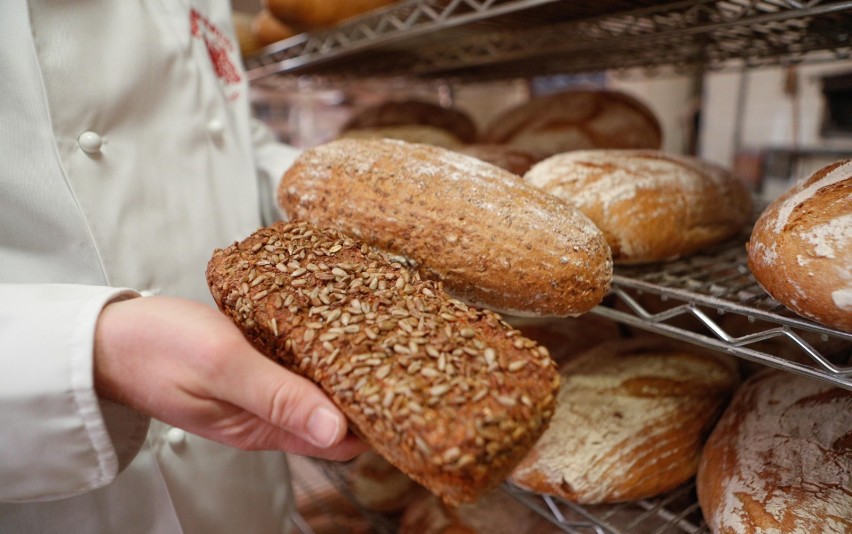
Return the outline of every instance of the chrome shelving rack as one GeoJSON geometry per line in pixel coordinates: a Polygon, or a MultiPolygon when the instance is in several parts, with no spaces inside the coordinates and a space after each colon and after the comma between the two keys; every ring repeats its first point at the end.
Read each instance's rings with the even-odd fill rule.
{"type": "Polygon", "coordinates": [[[669,66],[696,66],[705,69],[852,58],[852,1],[730,0],[657,1],[647,0],[609,0],[591,3],[551,0],[408,0],[351,20],[332,29],[294,36],[271,46],[246,60],[247,75],[254,80],[277,74],[434,77],[477,80],[634,67],[669,66]]]}
{"type": "MultiPolygon", "coordinates": [[[[610,0],[588,3],[553,0],[408,0],[351,20],[332,29],[298,35],[268,47],[244,61],[251,82],[273,88],[307,75],[321,83],[354,77],[429,80],[475,81],[641,67],[710,70],[852,59],[852,0],[694,0],[688,1],[610,0]]],[[[769,297],[753,279],[746,264],[744,236],[682,260],[646,266],[617,266],[610,296],[592,312],[618,322],[852,389],[852,334],[834,330],[797,316],[769,297]]],[[[507,483],[501,488],[542,515],[563,531],[578,534],[707,534],[691,484],[659,498],[608,506],[582,506],[549,496],[529,493],[507,483]]],[[[342,484],[338,467],[326,467],[332,480],[342,484]]]]}

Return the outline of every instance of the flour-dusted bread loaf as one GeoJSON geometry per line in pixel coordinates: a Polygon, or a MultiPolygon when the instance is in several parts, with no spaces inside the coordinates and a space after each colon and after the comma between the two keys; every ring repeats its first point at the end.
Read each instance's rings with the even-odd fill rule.
{"type": "Polygon", "coordinates": [[[478,137],[476,125],[468,114],[458,109],[445,107],[430,102],[419,100],[391,100],[364,108],[358,112],[343,126],[342,131],[405,126],[417,125],[422,126],[427,126],[448,132],[462,143],[474,143],[478,137]]]}
{"type": "Polygon", "coordinates": [[[486,129],[482,136],[484,142],[511,145],[537,154],[550,155],[573,150],[602,148],[639,149],[660,149],[662,141],[662,132],[658,120],[650,109],[634,97],[619,92],[600,90],[577,90],[536,98],[512,108],[497,116],[486,129]]]}
{"type": "Polygon", "coordinates": [[[708,440],[702,457],[697,480],[699,502],[706,520],[714,534],[849,534],[852,530],[852,392],[818,381],[778,371],[767,371],[753,377],[743,384],[708,440]]]}
{"type": "Polygon", "coordinates": [[[826,166],[795,186],[765,209],[755,225],[748,246],[749,266],[756,279],[771,296],[795,312],[826,325],[852,333],[852,160],[845,160],[826,166]]]}
{"type": "Polygon", "coordinates": [[[413,143],[418,143],[456,150],[464,146],[463,142],[448,130],[428,125],[405,125],[357,128],[343,131],[338,138],[343,139],[393,139],[413,143]]]}
{"type": "Polygon", "coordinates": [[[689,352],[657,340],[641,339],[604,344],[567,363],[561,370],[562,382],[555,414],[548,429],[511,475],[511,480],[520,487],[586,504],[623,502],[651,497],[678,487],[695,475],[703,442],[733,391],[738,380],[734,362],[724,356],[689,352]]]}
{"type": "Polygon", "coordinates": [[[276,17],[288,25],[304,30],[311,30],[335,26],[347,19],[364,14],[372,10],[395,3],[400,0],[264,0],[265,7],[276,17]]]}
{"type": "Polygon", "coordinates": [[[670,155],[657,151],[595,150],[570,152],[553,156],[538,163],[525,176],[526,180],[550,193],[571,203],[590,217],[606,236],[616,262],[649,262],[670,259],[693,252],[737,234],[749,220],[751,213],[750,195],[743,184],[736,176],[717,166],[690,157],[670,155]]]}
{"type": "Polygon", "coordinates": [[[519,335],[493,312],[476,310],[446,296],[439,282],[422,280],[418,272],[390,260],[388,256],[331,229],[321,229],[305,222],[277,223],[213,255],[206,276],[215,301],[260,352],[317,383],[341,409],[367,441],[391,463],[449,503],[470,502],[503,479],[542,433],[552,414],[559,381],[556,369],[545,348],[519,335]]]}
{"type": "Polygon", "coordinates": [[[278,189],[279,204],[291,218],[310,221],[321,226],[336,227],[372,245],[415,261],[426,275],[443,281],[447,290],[460,299],[517,315],[574,315],[584,313],[599,303],[610,287],[612,264],[608,247],[602,234],[585,215],[561,200],[521,181],[509,172],[467,156],[435,147],[388,140],[340,140],[304,151],[284,175],[278,189]]]}

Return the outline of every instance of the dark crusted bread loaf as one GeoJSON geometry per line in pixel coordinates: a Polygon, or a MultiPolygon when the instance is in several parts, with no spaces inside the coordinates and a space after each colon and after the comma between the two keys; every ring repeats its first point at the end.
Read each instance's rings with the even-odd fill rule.
{"type": "Polygon", "coordinates": [[[342,131],[357,130],[368,128],[378,128],[416,125],[433,127],[447,132],[463,143],[472,143],[476,141],[478,134],[475,124],[468,114],[458,109],[444,107],[434,103],[417,100],[385,101],[363,109],[357,113],[343,126],[342,131]]]}
{"type": "Polygon", "coordinates": [[[305,150],[284,175],[278,189],[279,204],[293,219],[308,220],[320,226],[336,227],[380,249],[405,256],[419,265],[426,276],[443,281],[447,291],[460,299],[517,315],[579,315],[598,304],[609,288],[612,266],[609,249],[603,235],[587,217],[563,201],[519,180],[514,174],[471,157],[435,147],[388,140],[342,140],[305,150]]]}
{"type": "Polygon", "coordinates": [[[278,223],[213,254],[206,273],[211,292],[221,310],[232,318],[252,344],[264,354],[319,384],[372,446],[390,462],[449,503],[470,502],[503,479],[544,430],[552,414],[559,381],[555,367],[546,350],[513,330],[494,312],[476,310],[446,296],[439,282],[421,280],[419,272],[392,261],[388,256],[334,230],[318,228],[306,222],[278,223]]]}
{"type": "Polygon", "coordinates": [[[548,429],[512,474],[511,480],[521,487],[586,504],[622,502],[651,497],[676,488],[695,475],[703,442],[733,391],[738,380],[734,362],[727,356],[689,352],[658,339],[638,339],[600,345],[562,367],[562,386],[558,396],[556,412],[548,429]]]}
{"type": "Polygon", "coordinates": [[[699,504],[713,534],[849,534],[852,530],[852,392],[823,382],[779,371],[767,371],[751,378],[740,388],[708,440],[702,455],[697,480],[699,504]]]}
{"type": "Polygon", "coordinates": [[[535,153],[549,155],[574,150],[602,148],[637,149],[659,149],[662,141],[662,131],[658,120],[650,109],[632,96],[619,92],[599,90],[576,90],[532,99],[521,105],[511,108],[492,121],[482,136],[484,142],[509,145],[535,153]]]}
{"type": "Polygon", "coordinates": [[[614,261],[638,263],[671,259],[687,254],[736,235],[751,218],[751,201],[747,189],[735,175],[719,167],[695,158],[666,154],[658,151],[610,150],[587,150],[558,154],[536,164],[524,175],[527,181],[572,204],[594,221],[604,234],[611,248],[614,261]]]}
{"type": "Polygon", "coordinates": [[[748,259],[751,270],[762,287],[777,300],[795,312],[829,326],[852,333],[852,160],[845,160],[826,166],[795,186],[764,210],[754,227],[748,246],[748,259]]]}

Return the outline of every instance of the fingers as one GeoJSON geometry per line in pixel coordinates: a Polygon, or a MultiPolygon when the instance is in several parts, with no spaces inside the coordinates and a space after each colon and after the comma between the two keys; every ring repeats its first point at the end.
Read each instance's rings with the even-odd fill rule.
{"type": "Polygon", "coordinates": [[[346,418],[324,393],[310,381],[291,372],[259,354],[246,343],[245,354],[230,358],[227,370],[221,375],[228,383],[219,385],[220,392],[227,395],[224,399],[256,415],[276,427],[291,434],[320,449],[328,449],[342,443],[348,432],[346,418]]]}
{"type": "Polygon", "coordinates": [[[348,432],[338,444],[328,448],[321,448],[268,422],[260,421],[253,426],[253,436],[247,436],[243,439],[239,439],[232,445],[239,446],[243,443],[251,444],[248,448],[256,450],[283,450],[289,453],[338,461],[348,460],[369,449],[368,445],[353,434],[348,432]]]}

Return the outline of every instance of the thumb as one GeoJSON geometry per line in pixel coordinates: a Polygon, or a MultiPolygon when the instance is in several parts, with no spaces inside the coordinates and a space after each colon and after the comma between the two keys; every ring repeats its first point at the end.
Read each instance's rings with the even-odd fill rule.
{"type": "Polygon", "coordinates": [[[249,349],[244,357],[231,358],[229,367],[223,375],[228,384],[220,388],[222,393],[228,392],[228,401],[254,414],[273,425],[299,437],[321,448],[329,448],[338,444],[346,437],[348,428],[346,417],[315,384],[268,359],[253,349],[249,349]]]}

